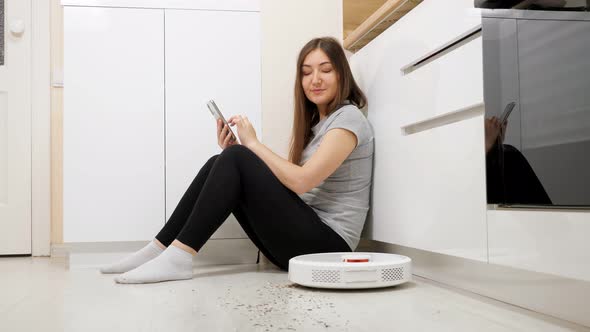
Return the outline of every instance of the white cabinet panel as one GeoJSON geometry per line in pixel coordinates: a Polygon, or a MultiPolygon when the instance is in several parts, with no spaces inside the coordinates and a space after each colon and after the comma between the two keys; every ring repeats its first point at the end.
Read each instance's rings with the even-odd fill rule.
{"type": "Polygon", "coordinates": [[[147,240],[153,238],[164,222],[164,10],[78,7],[64,7],[65,48],[64,89],[65,96],[64,115],[64,242],[147,240]]]}
{"type": "Polygon", "coordinates": [[[489,232],[489,262],[496,264],[583,280],[590,281],[590,246],[587,238],[590,233],[590,212],[543,211],[491,210],[487,212],[489,232]]]}
{"type": "MultiPolygon", "coordinates": [[[[213,98],[226,118],[236,114],[247,115],[257,131],[258,137],[262,138],[261,127],[260,20],[259,13],[249,12],[225,12],[166,10],[166,156],[166,216],[170,216],[188,186],[206,161],[213,155],[221,152],[216,140],[216,123],[206,107],[206,102],[213,98]]],[[[235,221],[223,225],[213,237],[246,237],[235,221]]]]}

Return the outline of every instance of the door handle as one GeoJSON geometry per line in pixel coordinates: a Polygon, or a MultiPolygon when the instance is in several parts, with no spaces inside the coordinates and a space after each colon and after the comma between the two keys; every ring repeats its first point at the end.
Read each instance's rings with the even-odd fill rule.
{"type": "Polygon", "coordinates": [[[21,19],[12,19],[9,25],[10,32],[15,36],[19,37],[24,33],[25,27],[24,21],[21,19]]]}

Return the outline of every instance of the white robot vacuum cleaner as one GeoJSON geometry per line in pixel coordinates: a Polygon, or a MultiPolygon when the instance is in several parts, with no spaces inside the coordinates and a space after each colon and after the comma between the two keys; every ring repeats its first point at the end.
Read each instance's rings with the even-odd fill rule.
{"type": "Polygon", "coordinates": [[[358,289],[387,287],[401,284],[411,280],[411,259],[405,256],[382,253],[349,253],[326,253],[303,255],[295,257],[289,260],[288,277],[291,282],[308,287],[342,289],[358,289]]]}

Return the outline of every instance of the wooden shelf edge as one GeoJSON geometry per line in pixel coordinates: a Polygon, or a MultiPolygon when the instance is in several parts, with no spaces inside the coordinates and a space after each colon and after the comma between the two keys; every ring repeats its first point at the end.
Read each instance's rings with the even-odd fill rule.
{"type": "MultiPolygon", "coordinates": [[[[351,51],[356,51],[366,44],[371,40],[377,36],[370,33],[384,23],[391,16],[402,8],[408,12],[422,2],[422,0],[388,0],[370,16],[366,20],[347,36],[343,43],[344,48],[351,51]],[[370,35],[372,35],[368,41],[363,40],[370,35]],[[358,45],[362,42],[362,46],[358,45]]],[[[395,22],[391,22],[381,29],[384,30],[395,22]]],[[[396,20],[402,17],[405,13],[399,17],[396,20]]]]}

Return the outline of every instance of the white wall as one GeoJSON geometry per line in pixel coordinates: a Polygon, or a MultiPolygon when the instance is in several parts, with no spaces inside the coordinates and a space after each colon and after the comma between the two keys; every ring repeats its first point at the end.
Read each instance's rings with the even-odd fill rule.
{"type": "Polygon", "coordinates": [[[300,50],[308,41],[315,37],[332,36],[342,41],[343,29],[342,0],[280,0],[261,0],[262,52],[262,132],[258,136],[271,150],[287,158],[293,117],[293,92],[297,57],[300,50]]]}

